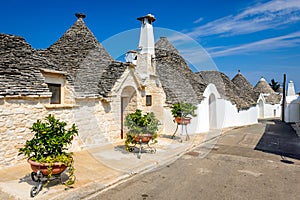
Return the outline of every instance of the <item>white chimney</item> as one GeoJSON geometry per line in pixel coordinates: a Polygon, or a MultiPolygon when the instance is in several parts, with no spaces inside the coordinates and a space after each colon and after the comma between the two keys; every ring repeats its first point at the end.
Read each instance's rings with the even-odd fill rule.
{"type": "Polygon", "coordinates": [[[287,96],[295,96],[296,95],[294,87],[293,81],[290,80],[288,84],[287,96]]]}
{"type": "Polygon", "coordinates": [[[154,36],[152,23],[156,20],[154,16],[150,14],[147,15],[142,17],[137,18],[141,23],[140,37],[138,51],[136,66],[136,70],[139,75],[144,81],[152,76],[156,76],[155,63],[154,59],[155,55],[155,49],[154,36]]]}
{"type": "Polygon", "coordinates": [[[125,56],[125,61],[129,63],[131,63],[135,65],[136,65],[137,55],[137,51],[135,51],[131,50],[127,52],[125,56]]]}
{"type": "Polygon", "coordinates": [[[154,56],[155,53],[154,48],[154,38],[152,22],[153,22],[156,20],[154,16],[150,14],[147,15],[142,17],[136,18],[142,23],[141,26],[140,38],[139,42],[139,46],[140,54],[148,53],[154,56]]]}

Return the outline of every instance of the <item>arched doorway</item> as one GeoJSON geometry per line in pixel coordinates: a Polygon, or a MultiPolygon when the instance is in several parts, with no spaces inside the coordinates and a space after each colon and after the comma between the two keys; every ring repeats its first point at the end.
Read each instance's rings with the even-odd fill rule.
{"type": "Polygon", "coordinates": [[[123,139],[123,138],[126,133],[126,128],[124,125],[125,118],[128,113],[130,113],[134,112],[137,108],[137,94],[135,88],[131,86],[127,86],[122,90],[121,97],[121,139],[123,139]]]}
{"type": "Polygon", "coordinates": [[[259,100],[258,106],[259,108],[259,118],[264,118],[264,104],[262,100],[259,100]]]}
{"type": "Polygon", "coordinates": [[[209,97],[209,128],[212,129],[216,129],[217,127],[217,121],[216,104],[216,98],[214,94],[211,94],[209,97]]]}

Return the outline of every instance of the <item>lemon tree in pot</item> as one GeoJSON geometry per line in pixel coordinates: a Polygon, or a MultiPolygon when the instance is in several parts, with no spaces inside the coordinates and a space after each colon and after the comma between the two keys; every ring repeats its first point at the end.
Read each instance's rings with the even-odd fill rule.
{"type": "Polygon", "coordinates": [[[136,111],[127,115],[125,119],[125,125],[128,129],[129,130],[126,134],[125,146],[127,151],[131,150],[130,149],[129,144],[134,144],[134,145],[140,142],[140,141],[146,143],[152,140],[153,142],[157,142],[155,139],[157,138],[157,134],[159,123],[159,121],[155,116],[153,112],[143,114],[141,110],[137,109],[136,111]]]}
{"type": "Polygon", "coordinates": [[[178,124],[189,124],[191,119],[191,117],[196,117],[197,115],[195,112],[197,108],[198,107],[192,104],[193,103],[177,102],[179,103],[175,103],[169,108],[171,108],[171,112],[174,118],[174,121],[178,124]]]}
{"type": "Polygon", "coordinates": [[[68,152],[68,145],[71,145],[73,138],[78,134],[78,130],[75,124],[74,124],[68,129],[65,128],[67,124],[66,122],[58,120],[52,115],[48,115],[44,121],[38,120],[34,123],[30,129],[34,134],[33,139],[27,140],[23,148],[19,148],[19,155],[23,155],[28,158],[28,163],[30,164],[33,171],[31,175],[33,180],[37,181],[33,174],[40,172],[44,175],[48,177],[47,184],[53,175],[62,173],[66,168],[69,168],[68,173],[69,179],[64,183],[68,186],[74,183],[74,170],[72,152],[68,152]]]}

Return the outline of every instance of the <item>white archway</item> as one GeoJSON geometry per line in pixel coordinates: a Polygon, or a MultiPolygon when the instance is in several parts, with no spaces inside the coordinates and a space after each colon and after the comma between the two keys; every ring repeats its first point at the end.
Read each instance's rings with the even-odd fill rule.
{"type": "Polygon", "coordinates": [[[209,129],[216,129],[217,127],[217,114],[216,110],[217,112],[216,103],[216,98],[214,94],[211,94],[209,97],[209,129]]]}
{"type": "Polygon", "coordinates": [[[264,118],[264,105],[263,100],[260,99],[258,104],[259,112],[259,118],[264,118]]]}

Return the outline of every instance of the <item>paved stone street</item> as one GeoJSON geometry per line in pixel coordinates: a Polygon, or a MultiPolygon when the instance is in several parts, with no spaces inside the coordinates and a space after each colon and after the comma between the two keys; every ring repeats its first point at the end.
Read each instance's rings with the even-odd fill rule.
{"type": "Polygon", "coordinates": [[[300,142],[299,138],[288,125],[284,124],[277,120],[271,121],[264,121],[258,124],[234,129],[220,136],[217,143],[208,155],[202,158],[202,153],[207,146],[205,144],[187,153],[173,163],[147,173],[136,176],[129,180],[115,187],[89,197],[88,199],[206,199],[290,199],[300,199],[300,142]]]}

